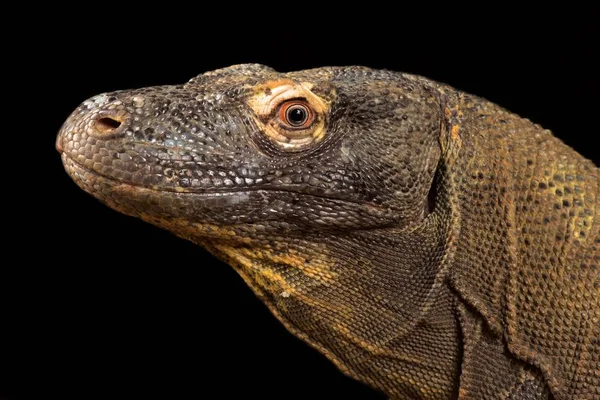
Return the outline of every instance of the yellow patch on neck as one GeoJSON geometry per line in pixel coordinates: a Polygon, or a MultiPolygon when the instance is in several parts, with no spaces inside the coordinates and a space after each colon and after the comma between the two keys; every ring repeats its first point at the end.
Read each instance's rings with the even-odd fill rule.
{"type": "MultiPolygon", "coordinates": [[[[242,271],[244,275],[250,279],[249,284],[260,292],[266,292],[276,297],[286,298],[291,297],[301,300],[308,304],[320,302],[307,294],[311,289],[318,286],[327,286],[332,284],[339,274],[334,271],[334,262],[329,260],[325,257],[313,258],[309,259],[295,249],[280,249],[274,248],[270,245],[258,245],[254,243],[250,245],[233,245],[226,241],[217,240],[203,245],[229,264],[242,271]],[[305,278],[297,280],[298,274],[302,274],[305,278]],[[290,272],[285,272],[288,268],[290,272]]],[[[322,255],[326,253],[326,249],[321,249],[310,253],[322,255]]],[[[321,308],[330,306],[326,304],[318,304],[321,308]]]]}

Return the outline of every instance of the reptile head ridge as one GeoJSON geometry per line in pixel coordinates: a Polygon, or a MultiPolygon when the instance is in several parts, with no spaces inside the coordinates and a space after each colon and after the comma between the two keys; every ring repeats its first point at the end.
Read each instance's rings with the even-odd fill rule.
{"type": "Polygon", "coordinates": [[[212,226],[253,226],[265,231],[288,231],[300,229],[351,229],[410,224],[423,218],[439,152],[441,109],[437,94],[413,76],[353,67],[328,67],[282,74],[262,65],[244,64],[205,73],[182,85],[154,87],[101,94],[84,101],[71,115],[60,130],[57,145],[67,172],[80,187],[115,209],[170,229],[178,221],[188,224],[208,224],[212,226]]]}

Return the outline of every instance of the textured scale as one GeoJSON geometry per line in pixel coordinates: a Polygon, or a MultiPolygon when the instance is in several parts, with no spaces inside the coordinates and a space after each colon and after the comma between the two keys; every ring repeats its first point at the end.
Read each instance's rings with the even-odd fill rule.
{"type": "Polygon", "coordinates": [[[63,125],[56,142],[66,169],[79,186],[114,209],[142,219],[199,244],[234,267],[260,299],[291,332],[327,356],[345,373],[397,399],[600,399],[600,177],[598,168],[539,126],[482,99],[418,76],[358,67],[329,67],[283,74],[261,65],[247,64],[207,72],[182,85],[147,88],[103,94],[83,102],[63,125]],[[277,111],[288,98],[305,103],[316,115],[315,122],[303,131],[287,129],[277,111]]]}

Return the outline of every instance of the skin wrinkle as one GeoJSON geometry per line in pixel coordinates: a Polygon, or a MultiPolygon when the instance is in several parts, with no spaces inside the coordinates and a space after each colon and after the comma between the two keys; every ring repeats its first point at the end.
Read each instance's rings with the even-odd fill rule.
{"type": "Polygon", "coordinates": [[[75,110],[62,127],[56,142],[67,172],[80,187],[114,209],[161,227],[205,248],[232,266],[288,330],[325,355],[343,372],[397,399],[579,399],[600,398],[600,331],[600,217],[597,205],[600,188],[599,169],[540,127],[489,102],[422,77],[362,67],[327,67],[281,74],[262,65],[244,64],[207,72],[183,84],[108,93],[91,98],[75,110]],[[316,117],[300,130],[288,131],[279,111],[290,98],[309,108],[316,117]]]}

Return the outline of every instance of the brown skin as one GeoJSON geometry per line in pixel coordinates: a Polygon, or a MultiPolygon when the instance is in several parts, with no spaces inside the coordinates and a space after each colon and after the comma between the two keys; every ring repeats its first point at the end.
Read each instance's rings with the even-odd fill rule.
{"type": "Polygon", "coordinates": [[[322,352],[347,374],[387,393],[391,398],[472,399],[600,399],[600,217],[598,168],[541,128],[493,104],[420,77],[359,67],[327,68],[281,74],[261,65],[242,65],[206,73],[181,86],[149,88],[100,95],[81,105],[64,124],[57,141],[67,171],[78,185],[114,209],[141,218],[203,246],[233,266],[279,320],[296,335],[322,352]]]}

